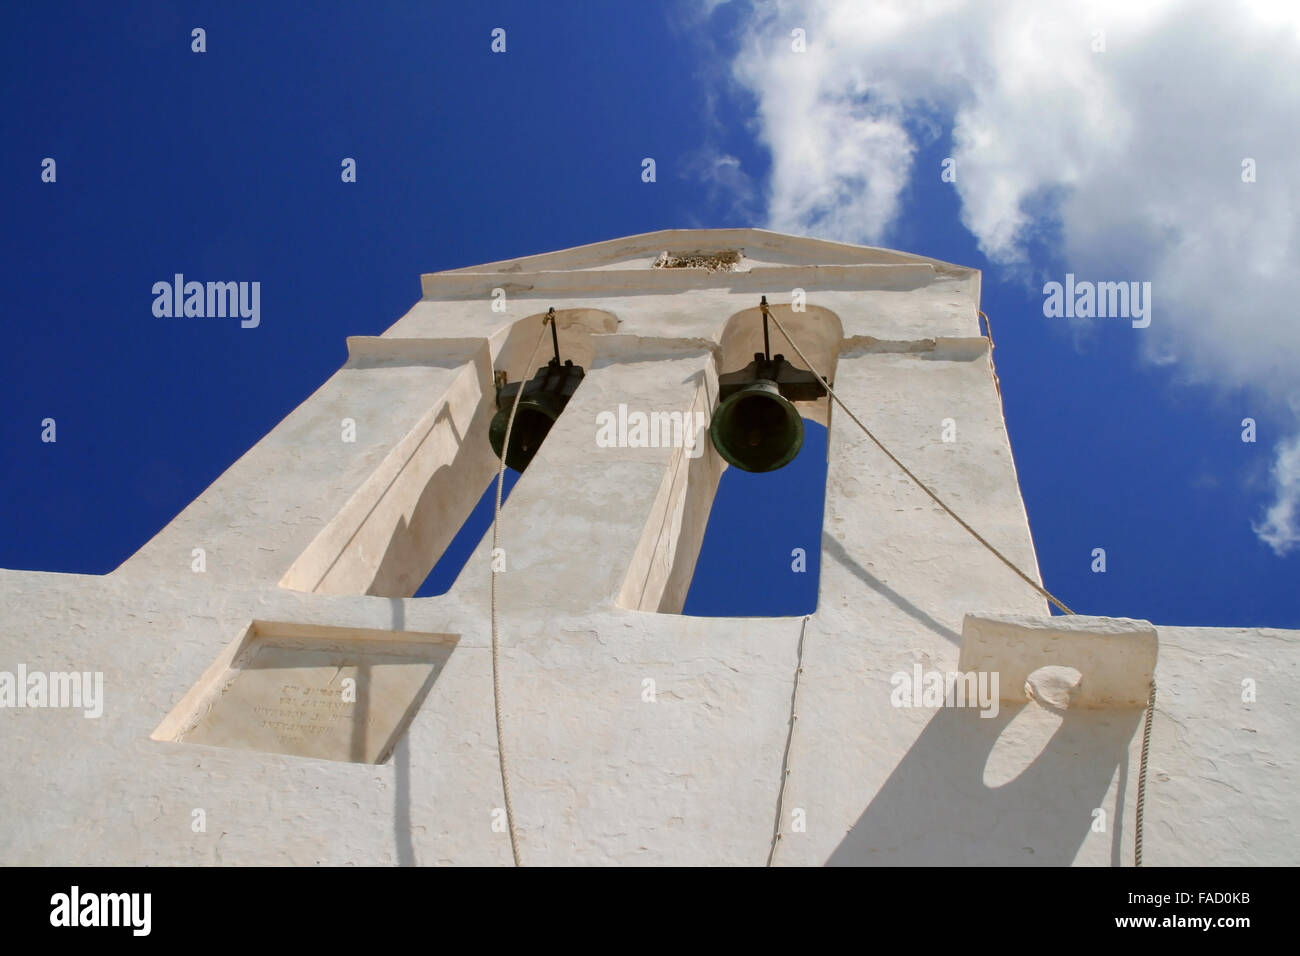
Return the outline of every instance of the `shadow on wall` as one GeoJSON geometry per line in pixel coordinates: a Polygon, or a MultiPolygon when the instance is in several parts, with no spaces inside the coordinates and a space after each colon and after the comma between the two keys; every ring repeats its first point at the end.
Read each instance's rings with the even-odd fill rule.
{"type": "MultiPolygon", "coordinates": [[[[411,787],[409,733],[409,728],[400,737],[393,751],[395,783],[394,792],[394,833],[398,866],[415,866],[415,860],[411,823],[411,787]]],[[[391,599],[391,630],[396,631],[405,631],[405,607],[402,599],[391,599]]]]}
{"type": "Polygon", "coordinates": [[[918,606],[890,587],[860,564],[846,549],[842,543],[827,531],[823,531],[821,540],[823,553],[848,571],[869,588],[884,597],[906,614],[936,634],[950,641],[957,646],[961,646],[961,635],[944,625],[918,606]]]}
{"type": "Polygon", "coordinates": [[[1106,834],[1094,835],[1111,843],[1111,865],[1118,865],[1124,828],[1123,787],[1126,782],[1129,747],[1143,713],[1139,709],[1047,711],[1033,703],[1014,707],[1003,701],[997,717],[983,718],[973,709],[947,708],[939,710],[825,865],[898,865],[1065,866],[1073,863],[1093,824],[1095,808],[1106,810],[1106,834]],[[1061,721],[1040,751],[1012,780],[990,787],[985,778],[1016,764],[1032,743],[1033,732],[1024,729],[1029,722],[1041,729],[1056,716],[1061,721]],[[1118,768],[1120,772],[1120,806],[1105,806],[1106,794],[1118,768]]]}
{"type": "Polygon", "coordinates": [[[495,409],[486,398],[478,406],[465,436],[460,434],[450,413],[445,408],[438,416],[434,429],[447,429],[456,452],[452,461],[437,468],[427,481],[408,515],[399,517],[367,591],[371,595],[406,597],[414,594],[440,556],[450,537],[446,528],[464,508],[462,487],[482,477],[491,461],[483,448],[488,423],[495,409]]]}

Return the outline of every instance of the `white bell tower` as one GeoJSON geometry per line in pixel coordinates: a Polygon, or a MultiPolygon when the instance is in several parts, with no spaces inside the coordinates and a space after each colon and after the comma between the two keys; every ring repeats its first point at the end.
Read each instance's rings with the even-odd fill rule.
{"type": "MultiPolygon", "coordinates": [[[[500,708],[517,843],[524,864],[1131,864],[1145,702],[1154,673],[1159,684],[1145,800],[1145,864],[1295,863],[1296,709],[1281,705],[1298,662],[1294,631],[1168,627],[1116,619],[1049,615],[1048,601],[939,506],[841,411],[822,399],[802,411],[830,427],[819,602],[808,618],[702,618],[681,615],[724,461],[698,429],[652,444],[598,441],[599,426],[622,407],[670,422],[707,422],[718,402],[719,379],[763,352],[760,298],[845,404],[915,476],[1034,583],[1041,581],[979,311],[979,272],[910,254],[744,229],[664,231],[423,276],[423,298],[382,336],[349,338],[349,361],[123,566],[105,577],[0,571],[0,662],[3,749],[12,765],[0,794],[0,860],[35,864],[510,864],[495,720],[489,582],[498,574],[500,708]],[[487,534],[446,595],[412,598],[499,468],[487,432],[497,408],[494,372],[525,381],[551,356],[543,320],[552,307],[563,356],[585,372],[502,511],[498,554],[487,534]],[[53,683],[70,673],[103,675],[102,716],[58,704],[53,683]],[[16,674],[49,676],[44,705],[16,674]],[[1258,682],[1261,702],[1239,700],[1243,677],[1258,682]]],[[[774,328],[771,350],[804,367],[774,328]]]]}

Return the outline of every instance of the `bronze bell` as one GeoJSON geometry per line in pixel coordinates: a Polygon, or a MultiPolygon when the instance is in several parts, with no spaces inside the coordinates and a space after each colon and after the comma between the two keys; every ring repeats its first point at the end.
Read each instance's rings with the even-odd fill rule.
{"type": "MultiPolygon", "coordinates": [[[[813,372],[794,367],[780,354],[770,356],[765,328],[765,352],[754,353],[754,360],[741,370],[719,376],[719,405],[712,418],[709,435],[716,450],[729,463],[748,472],[766,472],[779,469],[795,458],[802,445],[804,434],[801,415],[792,403],[796,401],[814,401],[828,393],[823,383],[813,372]]],[[[765,320],[767,304],[764,296],[763,305],[765,320]]]]}
{"type": "Polygon", "coordinates": [[[801,416],[793,404],[782,396],[776,382],[768,379],[757,379],[730,395],[713,414],[709,435],[720,455],[731,464],[749,472],[765,472],[779,469],[794,459],[802,445],[804,434],[801,416]]]}
{"type": "Polygon", "coordinates": [[[563,366],[553,362],[539,369],[533,379],[526,383],[518,382],[503,385],[498,391],[498,408],[489,425],[489,441],[498,458],[502,458],[507,424],[516,396],[522,384],[523,392],[510,434],[510,448],[504,457],[506,465],[522,473],[527,467],[583,377],[585,371],[568,360],[563,366]]]}
{"type": "Polygon", "coordinates": [[[498,458],[504,458],[506,465],[519,472],[524,471],[584,377],[584,369],[567,359],[561,364],[558,340],[556,313],[552,306],[542,322],[550,325],[554,356],[547,365],[539,369],[529,382],[506,383],[505,372],[495,372],[497,411],[490,422],[489,441],[498,458]],[[507,427],[512,409],[521,387],[523,391],[510,433],[510,448],[503,454],[507,427]]]}

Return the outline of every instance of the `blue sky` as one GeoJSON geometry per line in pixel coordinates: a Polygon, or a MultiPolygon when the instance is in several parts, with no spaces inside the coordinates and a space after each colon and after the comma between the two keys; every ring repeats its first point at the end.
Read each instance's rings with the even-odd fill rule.
{"type": "MultiPolygon", "coordinates": [[[[1207,11],[1198,33],[1110,14],[1110,49],[1080,60],[1103,75],[1100,115],[1080,99],[1082,136],[1051,165],[1042,158],[1069,135],[1050,136],[1076,102],[1061,92],[1046,113],[1004,116],[998,90],[1020,88],[1004,62],[990,82],[978,63],[916,72],[952,41],[945,23],[894,17],[850,43],[858,22],[831,3],[768,7],[566,3],[463,5],[267,5],[47,4],[16,8],[3,31],[4,349],[0,356],[0,567],[101,574],[122,563],[344,362],[346,335],[379,335],[419,298],[419,274],[664,228],[756,225],[888,246],[981,268],[1015,461],[1046,585],[1077,611],[1180,624],[1300,627],[1300,553],[1281,531],[1256,533],[1291,488],[1284,453],[1297,434],[1294,317],[1273,295],[1295,277],[1294,259],[1268,260],[1268,229],[1294,237],[1294,186],[1270,160],[1295,166],[1264,134],[1285,125],[1276,97],[1296,95],[1291,79],[1243,102],[1222,142],[1205,116],[1183,115],[1184,129],[1225,171],[1226,189],[1240,189],[1239,156],[1258,156],[1262,175],[1247,200],[1223,200],[1143,138],[1150,74],[1213,41],[1246,62],[1294,55],[1287,25],[1217,27],[1207,11]],[[1082,324],[1043,317],[1041,283],[1065,275],[1155,282],[1154,332],[1109,319],[1082,324]],[[261,324],[153,316],[151,285],[178,272],[195,278],[261,281],[261,324]],[[1205,264],[1187,222],[1209,218],[1237,251],[1205,264]],[[826,134],[827,104],[831,131],[857,147],[849,156],[828,149],[810,165],[797,146],[826,134]],[[807,27],[809,60],[791,59],[790,28],[807,27]],[[940,182],[941,161],[957,156],[958,184],[940,182]],[[357,159],[357,183],[340,182],[341,158],[357,159]],[[206,29],[207,53],[191,53],[190,28],[206,29]],[[507,53],[490,52],[492,28],[507,29],[507,53]],[[657,183],[640,182],[644,156],[656,158],[657,183]],[[1257,420],[1258,442],[1241,442],[1242,418],[1257,420]],[[41,421],[57,420],[57,443],[41,443],[41,421]],[[57,160],[57,182],[41,182],[42,158],[57,160]],[[890,56],[863,57],[863,49],[893,39],[890,56]],[[1107,573],[1090,571],[1095,547],[1107,550],[1107,573]],[[1105,135],[1129,149],[1113,168],[1105,135]],[[850,83],[849,108],[827,77],[850,83]],[[1136,45],[1155,58],[1142,71],[1136,45]],[[1149,210],[1132,197],[1161,196],[1149,210]]],[[[737,581],[762,580],[763,566],[744,572],[707,544],[691,602],[735,594],[737,581]]],[[[788,520],[817,531],[825,466],[788,520]]],[[[778,508],[791,497],[767,483],[765,503],[729,491],[719,509],[778,508]]],[[[809,601],[786,590],[789,606],[734,608],[752,613],[802,613],[809,601]]],[[[1178,106],[1179,77],[1163,72],[1161,116],[1178,106]]],[[[1076,28],[1047,23],[1041,34],[1049,44],[1076,28]]],[[[771,576],[788,583],[788,552],[771,576]]],[[[1032,93],[1005,100],[1024,110],[1032,93]]]]}

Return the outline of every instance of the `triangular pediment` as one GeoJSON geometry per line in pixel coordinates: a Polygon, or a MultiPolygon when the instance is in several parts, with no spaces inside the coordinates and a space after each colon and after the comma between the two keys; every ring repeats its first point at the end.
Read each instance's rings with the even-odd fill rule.
{"type": "Polygon", "coordinates": [[[444,271],[434,275],[498,273],[506,274],[600,270],[625,270],[664,268],[720,268],[730,271],[746,271],[755,268],[849,265],[929,264],[942,273],[972,273],[976,270],[905,252],[804,237],[753,228],[726,229],[683,229],[661,230],[559,250],[444,271]]]}

